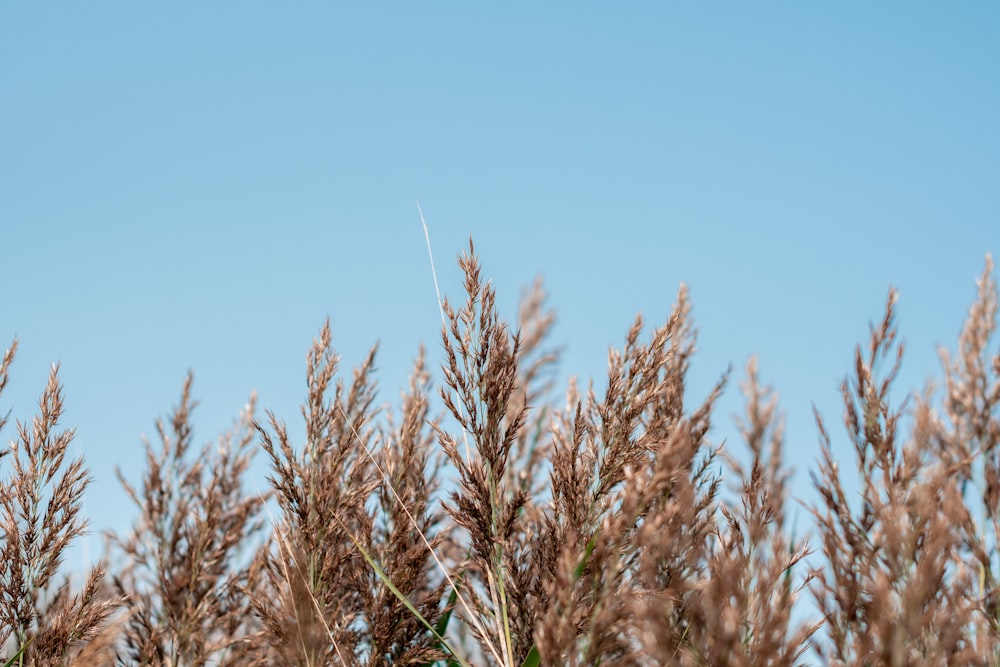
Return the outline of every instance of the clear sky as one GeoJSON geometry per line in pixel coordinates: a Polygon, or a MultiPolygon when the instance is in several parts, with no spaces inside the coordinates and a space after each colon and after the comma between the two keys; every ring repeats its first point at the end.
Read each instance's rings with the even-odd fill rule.
{"type": "Polygon", "coordinates": [[[228,427],[250,393],[294,425],[305,390],[304,353],[327,315],[347,369],[380,340],[379,377],[385,401],[395,401],[421,340],[438,359],[440,319],[416,202],[424,207],[443,291],[461,299],[455,256],[474,237],[505,312],[513,317],[520,292],[541,272],[560,318],[553,341],[567,345],[561,374],[600,377],[637,311],[662,323],[682,281],[689,285],[701,340],[690,378],[694,404],[731,363],[735,372],[717,416],[713,438],[732,438],[743,365],[757,353],[762,378],[776,387],[788,419],[788,452],[802,496],[818,449],[811,404],[839,424],[838,382],[851,369],[852,349],[880,316],[889,284],[901,288],[900,325],[908,353],[897,397],[937,373],[936,346],[954,344],[987,252],[1000,253],[1000,5],[993,3],[537,3],[277,3],[195,2],[3,3],[0,13],[0,344],[22,343],[0,410],[29,419],[53,361],[61,361],[68,406],[66,420],[97,481],[86,498],[95,529],[124,525],[132,515],[113,475],[116,465],[137,482],[142,471],[141,436],[176,403],[186,371],[194,370],[199,443],[228,427]]]}

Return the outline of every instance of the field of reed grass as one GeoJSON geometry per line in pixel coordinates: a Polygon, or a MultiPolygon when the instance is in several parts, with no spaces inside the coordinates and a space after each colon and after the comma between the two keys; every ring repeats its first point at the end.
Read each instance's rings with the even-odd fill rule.
{"type": "MultiPolygon", "coordinates": [[[[69,546],[87,529],[80,507],[90,479],[84,462],[66,457],[74,432],[61,424],[64,390],[54,366],[34,417],[0,420],[9,447],[0,460],[0,665],[249,665],[637,665],[999,665],[1000,661],[1000,352],[996,345],[998,294],[989,257],[954,353],[943,353],[940,385],[894,405],[889,398],[903,352],[897,338],[894,291],[842,383],[845,434],[853,446],[854,461],[838,461],[831,452],[831,425],[816,417],[821,446],[812,478],[817,493],[811,530],[793,531],[786,518],[792,506],[777,399],[750,360],[739,383],[746,398],[741,441],[722,449],[707,438],[727,376],[706,397],[691,397],[685,386],[695,341],[688,296],[682,287],[667,321],[649,329],[638,316],[608,360],[608,378],[556,388],[551,377],[560,352],[547,339],[554,321],[540,283],[524,298],[517,323],[504,322],[471,243],[460,259],[465,295],[442,304],[444,365],[427,369],[422,351],[414,361],[408,389],[394,408],[380,407],[373,374],[376,349],[353,371],[341,368],[327,322],[307,353],[303,441],[292,441],[284,416],[250,406],[233,430],[202,448],[193,439],[191,377],[147,446],[145,475],[120,481],[139,512],[130,533],[110,535],[106,564],[71,577],[61,564],[69,546]],[[256,455],[270,464],[269,491],[261,495],[247,472],[256,455]]],[[[0,393],[7,384],[18,346],[14,340],[0,363],[0,393]]]]}

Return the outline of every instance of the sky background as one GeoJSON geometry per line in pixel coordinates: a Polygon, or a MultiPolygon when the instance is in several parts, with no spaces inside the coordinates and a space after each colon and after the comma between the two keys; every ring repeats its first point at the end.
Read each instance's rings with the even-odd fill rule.
{"type": "MultiPolygon", "coordinates": [[[[777,388],[787,420],[786,451],[803,498],[819,451],[812,404],[834,425],[840,421],[838,383],[851,369],[853,348],[881,316],[889,284],[900,288],[899,323],[908,350],[896,398],[938,374],[937,346],[954,346],[987,252],[1000,252],[1000,5],[993,3],[652,3],[243,3],[3,3],[0,11],[0,345],[21,341],[0,411],[29,420],[52,362],[60,361],[68,411],[62,424],[78,428],[73,452],[84,455],[95,479],[85,501],[95,531],[126,526],[134,515],[113,474],[117,465],[135,483],[142,477],[142,436],[175,405],[187,370],[195,373],[197,442],[205,444],[230,425],[250,394],[295,426],[305,391],[305,353],[327,316],[347,371],[378,340],[382,400],[395,402],[421,341],[440,359],[440,318],[416,201],[424,208],[442,290],[461,301],[461,279],[453,259],[474,238],[505,315],[514,318],[521,291],[541,273],[559,318],[552,342],[567,346],[559,376],[605,377],[608,346],[619,346],[637,311],[653,325],[665,321],[682,281],[689,287],[700,338],[689,381],[693,406],[731,364],[734,374],[717,412],[713,439],[734,438],[742,368],[756,353],[762,379],[777,388]]],[[[836,449],[850,471],[846,439],[834,428],[836,449]]]]}

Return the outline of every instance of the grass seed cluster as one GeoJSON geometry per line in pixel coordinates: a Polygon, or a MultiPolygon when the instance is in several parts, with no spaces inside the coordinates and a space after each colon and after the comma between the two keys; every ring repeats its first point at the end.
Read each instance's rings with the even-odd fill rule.
{"type": "MultiPolygon", "coordinates": [[[[547,341],[554,321],[539,283],[525,296],[515,328],[503,321],[472,245],[458,260],[465,277],[462,303],[443,302],[441,389],[435,391],[421,351],[400,404],[391,409],[378,404],[373,374],[375,349],[351,375],[341,370],[327,322],[307,354],[303,441],[294,443],[283,417],[250,405],[233,431],[199,450],[192,434],[192,384],[189,376],[178,403],[147,444],[144,477],[120,482],[139,511],[130,533],[110,535],[106,563],[71,578],[60,568],[68,548],[87,528],[80,506],[90,477],[83,461],[66,458],[73,432],[59,425],[65,396],[54,366],[34,417],[3,428],[10,445],[0,463],[0,665],[300,666],[587,665],[779,666],[816,663],[830,665],[999,665],[1000,656],[1000,351],[992,347],[999,301],[989,258],[954,354],[942,353],[942,387],[893,406],[889,394],[902,357],[894,316],[894,291],[842,386],[845,435],[853,450],[852,480],[843,475],[824,419],[815,417],[822,446],[812,478],[817,494],[811,530],[795,534],[785,517],[792,506],[776,396],[761,383],[753,360],[746,367],[741,441],[732,453],[710,443],[708,435],[725,376],[707,397],[693,401],[685,386],[695,341],[687,293],[682,287],[668,321],[646,333],[638,317],[608,361],[608,378],[556,393],[551,372],[560,355],[547,341]],[[267,457],[269,492],[260,494],[248,475],[254,456],[267,457]]],[[[0,393],[6,385],[17,345],[15,340],[0,362],[0,393]]]]}

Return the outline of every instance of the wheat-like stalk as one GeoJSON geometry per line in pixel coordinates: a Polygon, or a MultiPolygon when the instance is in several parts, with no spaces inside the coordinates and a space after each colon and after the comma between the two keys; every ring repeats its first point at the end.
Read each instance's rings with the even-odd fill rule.
{"type": "MultiPolygon", "coordinates": [[[[138,514],[130,530],[110,536],[110,558],[74,582],[59,577],[64,553],[86,527],[80,504],[90,478],[82,460],[67,456],[74,432],[63,428],[64,393],[54,365],[34,418],[16,423],[0,481],[0,665],[501,665],[798,665],[810,657],[827,665],[991,665],[1000,663],[1000,584],[996,573],[1000,543],[1000,355],[994,338],[1000,309],[991,259],[987,261],[955,353],[941,352],[944,383],[904,402],[892,398],[903,353],[896,324],[897,293],[890,291],[883,316],[857,351],[840,396],[860,497],[850,495],[833,433],[817,414],[821,446],[813,478],[819,501],[807,506],[814,521],[810,545],[787,526],[790,486],[778,396],[762,383],[755,359],[747,364],[739,442],[722,447],[711,438],[715,407],[729,373],[706,396],[692,402],[687,386],[696,340],[687,288],[682,286],[668,320],[648,331],[639,316],[609,355],[607,379],[568,383],[562,405],[554,403],[552,371],[561,356],[548,340],[555,321],[539,282],[525,295],[516,323],[507,324],[472,243],[459,258],[465,296],[454,305],[439,291],[427,225],[418,204],[442,318],[444,360],[437,392],[449,421],[437,414],[422,347],[398,406],[380,404],[374,377],[375,347],[352,374],[343,376],[328,320],[307,353],[303,441],[295,443],[283,419],[270,412],[258,421],[253,398],[232,430],[202,448],[195,445],[191,376],[183,384],[180,401],[145,444],[146,472],[138,483],[119,477],[138,514]],[[271,493],[261,494],[249,477],[258,446],[270,467],[271,493]],[[809,590],[820,618],[803,618],[798,596],[809,590]]],[[[0,399],[8,383],[17,341],[0,359],[0,399]]]]}

